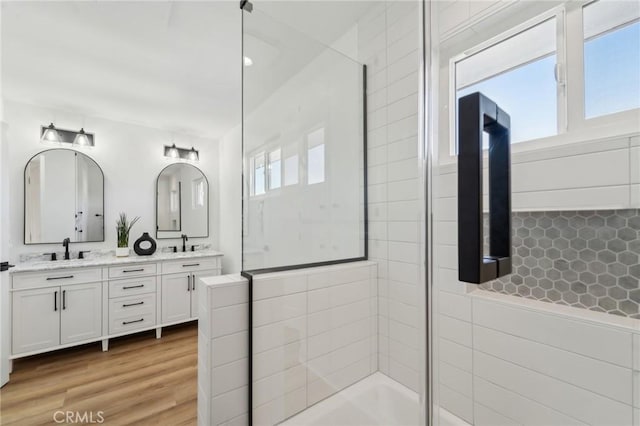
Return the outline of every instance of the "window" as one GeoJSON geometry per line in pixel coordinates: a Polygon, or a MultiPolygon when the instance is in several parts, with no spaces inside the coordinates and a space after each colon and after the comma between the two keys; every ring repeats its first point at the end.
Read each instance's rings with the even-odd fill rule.
{"type": "Polygon", "coordinates": [[[265,162],[264,153],[260,153],[254,157],[253,164],[253,177],[254,195],[260,195],[265,194],[266,190],[265,179],[266,178],[265,171],[265,162]]]}
{"type": "Polygon", "coordinates": [[[285,159],[284,164],[284,186],[294,185],[298,183],[298,175],[299,171],[298,164],[299,159],[298,158],[298,154],[293,154],[285,159]]]}
{"type": "Polygon", "coordinates": [[[205,206],[205,185],[204,178],[199,178],[192,181],[192,208],[194,209],[201,208],[205,206]]]}
{"type": "MultiPolygon", "coordinates": [[[[596,0],[591,2],[567,2],[508,30],[502,34],[483,41],[473,48],[467,44],[471,37],[461,38],[458,52],[465,52],[455,56],[456,43],[446,48],[445,53],[450,53],[448,99],[452,107],[449,113],[450,155],[455,155],[455,146],[457,126],[456,106],[459,98],[474,92],[481,92],[493,100],[511,116],[511,143],[535,141],[547,147],[553,144],[566,144],[638,132],[638,114],[640,110],[640,1],[596,0]]],[[[493,34],[492,29],[470,28],[474,40],[482,40],[484,32],[493,34]]],[[[504,18],[505,26],[521,19],[497,14],[496,22],[504,18]]]]}
{"type": "Polygon", "coordinates": [[[269,189],[276,189],[281,187],[282,164],[281,159],[281,152],[280,148],[279,148],[269,153],[268,157],[269,165],[268,167],[269,171],[269,189]]]}
{"type": "Polygon", "coordinates": [[[307,183],[310,185],[325,182],[325,152],[324,127],[307,134],[308,149],[307,154],[307,183]]]}
{"type": "Polygon", "coordinates": [[[555,76],[556,56],[556,19],[552,18],[456,62],[455,70],[456,103],[459,98],[478,91],[489,97],[510,114],[512,126],[511,131],[512,143],[555,135],[558,133],[557,107],[557,92],[555,76]]]}
{"type": "Polygon", "coordinates": [[[632,109],[640,108],[640,3],[633,1],[624,2],[600,0],[583,7],[584,67],[584,114],[587,119],[632,109]]]}
{"type": "Polygon", "coordinates": [[[178,212],[179,208],[180,201],[179,200],[179,195],[178,191],[174,190],[171,190],[170,195],[170,200],[169,198],[170,204],[170,211],[173,213],[178,212]]]}

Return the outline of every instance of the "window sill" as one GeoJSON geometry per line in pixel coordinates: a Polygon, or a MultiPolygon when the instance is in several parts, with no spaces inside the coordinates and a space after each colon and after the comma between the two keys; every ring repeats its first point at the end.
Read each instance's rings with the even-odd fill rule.
{"type": "MultiPolygon", "coordinates": [[[[624,149],[636,144],[630,143],[629,138],[640,138],[640,110],[633,110],[610,116],[599,117],[587,121],[590,125],[578,130],[543,138],[512,144],[512,162],[515,163],[548,159],[615,149],[624,149]]],[[[453,165],[458,161],[455,155],[440,156],[439,166],[453,165]]],[[[488,154],[486,149],[483,156],[486,160],[488,154]]]]}

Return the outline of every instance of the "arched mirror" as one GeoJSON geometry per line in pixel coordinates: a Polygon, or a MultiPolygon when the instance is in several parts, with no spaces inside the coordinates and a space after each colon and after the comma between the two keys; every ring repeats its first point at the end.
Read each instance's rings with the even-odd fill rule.
{"type": "Polygon", "coordinates": [[[176,163],[168,166],[162,170],[157,179],[156,198],[156,210],[157,238],[179,238],[184,234],[191,238],[209,237],[209,187],[207,179],[201,170],[191,164],[183,163],[176,163]]]}
{"type": "Polygon", "coordinates": [[[26,165],[24,175],[25,201],[24,220],[25,244],[61,243],[66,237],[72,242],[104,242],[104,176],[102,170],[95,161],[83,153],[66,149],[51,149],[39,153],[32,157],[26,165]]]}

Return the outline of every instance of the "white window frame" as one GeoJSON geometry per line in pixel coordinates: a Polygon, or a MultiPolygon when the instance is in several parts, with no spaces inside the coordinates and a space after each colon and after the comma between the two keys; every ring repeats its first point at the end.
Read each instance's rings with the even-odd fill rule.
{"type": "Polygon", "coordinates": [[[556,50],[557,64],[556,68],[557,94],[557,135],[523,141],[512,144],[512,153],[529,151],[607,138],[638,134],[639,128],[640,108],[587,119],[584,114],[584,65],[583,8],[597,0],[584,1],[580,0],[567,2],[536,16],[449,59],[449,94],[449,156],[452,161],[456,155],[457,128],[456,124],[457,112],[456,67],[457,63],[469,57],[530,29],[549,19],[556,18],[556,50]]]}
{"type": "Polygon", "coordinates": [[[251,178],[250,191],[250,195],[254,197],[264,197],[268,192],[268,176],[267,165],[266,150],[262,149],[250,156],[251,178]],[[263,162],[264,174],[264,193],[256,193],[256,160],[261,158],[263,162]]]}
{"type": "Polygon", "coordinates": [[[633,109],[587,119],[585,115],[584,46],[583,19],[583,8],[599,0],[589,0],[591,1],[568,2],[565,6],[567,10],[567,49],[570,54],[568,60],[575,65],[567,69],[567,77],[570,82],[569,91],[569,132],[575,131],[586,134],[592,130],[599,128],[609,129],[617,134],[609,134],[605,136],[615,136],[633,133],[638,131],[638,120],[640,116],[640,108],[633,109]]]}

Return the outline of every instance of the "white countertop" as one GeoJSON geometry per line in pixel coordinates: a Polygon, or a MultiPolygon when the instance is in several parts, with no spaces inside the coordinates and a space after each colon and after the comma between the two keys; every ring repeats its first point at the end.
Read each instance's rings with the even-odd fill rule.
{"type": "Polygon", "coordinates": [[[150,256],[140,256],[132,252],[128,257],[117,257],[112,253],[101,255],[94,255],[84,259],[77,259],[50,261],[36,260],[16,264],[15,267],[10,270],[12,274],[16,273],[27,272],[46,271],[73,268],[96,267],[138,263],[165,261],[169,260],[188,259],[219,256],[223,256],[223,253],[209,249],[202,249],[204,250],[181,252],[176,253],[170,252],[157,252],[150,256]]]}

